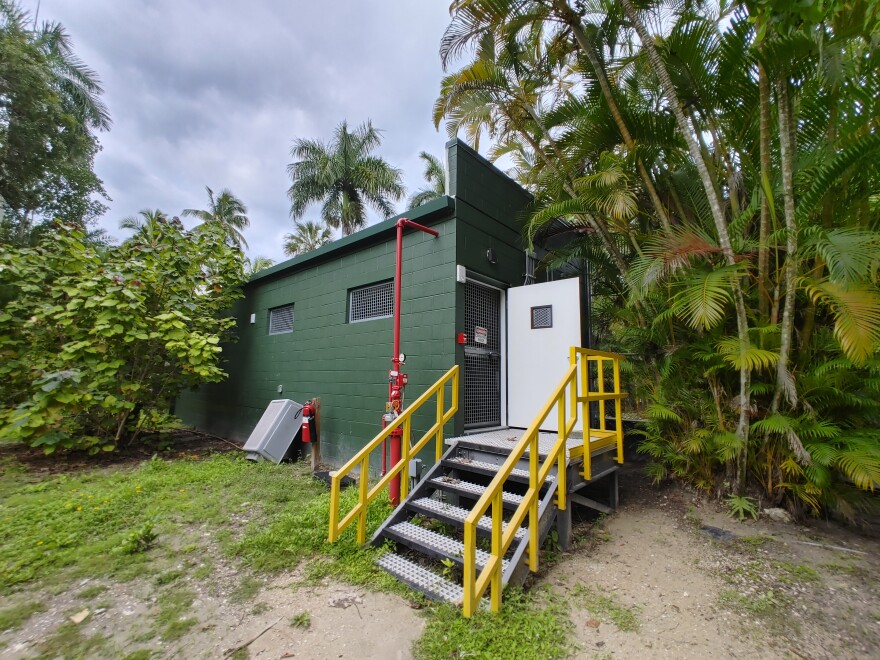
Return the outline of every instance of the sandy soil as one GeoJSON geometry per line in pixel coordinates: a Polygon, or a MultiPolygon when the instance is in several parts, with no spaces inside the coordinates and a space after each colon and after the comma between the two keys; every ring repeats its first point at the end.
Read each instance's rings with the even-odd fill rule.
{"type": "Polygon", "coordinates": [[[579,546],[539,578],[570,601],[579,657],[595,658],[878,658],[880,652],[880,542],[831,525],[802,526],[772,522],[766,519],[741,523],[729,517],[716,503],[703,501],[693,493],[674,487],[655,489],[631,468],[621,478],[621,505],[616,514],[581,535],[579,546]],[[641,625],[637,632],[622,632],[612,623],[599,622],[579,601],[577,584],[586,585],[636,611],[641,625]]]}
{"type": "MultiPolygon", "coordinates": [[[[83,636],[104,635],[113,640],[99,652],[100,657],[120,658],[139,649],[151,649],[157,658],[221,658],[248,641],[246,658],[369,658],[394,660],[410,658],[412,643],[420,637],[425,623],[419,612],[398,596],[370,592],[328,580],[314,586],[301,586],[297,574],[286,574],[266,584],[254,599],[234,604],[224,586],[225,576],[220,575],[212,586],[197,587],[199,594],[186,616],[197,616],[198,624],[180,640],[165,643],[160,639],[137,640],[150,629],[150,615],[155,613],[155,589],[147,582],[136,581],[121,585],[110,585],[98,600],[109,604],[105,611],[91,610],[90,617],[79,626],[83,636]],[[308,614],[308,626],[292,626],[289,620],[304,613],[308,614]]],[[[1,656],[9,659],[30,658],[39,654],[38,644],[74,611],[80,609],[72,594],[95,583],[91,581],[53,599],[46,612],[33,616],[24,628],[9,638],[1,656]]]]}

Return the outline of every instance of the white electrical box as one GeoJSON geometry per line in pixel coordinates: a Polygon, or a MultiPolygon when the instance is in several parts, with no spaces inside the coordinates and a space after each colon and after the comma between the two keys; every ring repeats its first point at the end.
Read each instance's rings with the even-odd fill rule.
{"type": "Polygon", "coordinates": [[[263,460],[269,460],[277,464],[281,462],[289,449],[302,425],[302,405],[292,400],[286,399],[272,400],[243,447],[247,459],[256,461],[263,460]]]}

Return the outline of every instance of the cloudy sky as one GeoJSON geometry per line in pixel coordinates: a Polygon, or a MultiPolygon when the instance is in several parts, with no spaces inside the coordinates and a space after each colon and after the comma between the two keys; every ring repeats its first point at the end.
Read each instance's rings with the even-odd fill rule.
{"type": "MultiPolygon", "coordinates": [[[[102,149],[95,166],[113,202],[101,225],[119,237],[118,219],[150,206],[176,215],[183,208],[203,208],[207,202],[204,187],[229,188],[248,204],[251,227],[245,234],[252,254],[282,260],[281,237],[292,228],[287,198],[289,150],[294,137],[327,139],[341,119],[357,124],[369,118],[385,135],[378,153],[403,171],[408,192],[422,185],[420,150],[442,155],[446,129],[436,132],[430,117],[442,74],[438,53],[439,40],[448,22],[448,0],[238,0],[40,0],[39,18],[61,21],[71,34],[77,53],[100,74],[113,121],[112,131],[101,136],[102,149]]],[[[32,12],[38,0],[22,0],[32,12]]],[[[305,218],[318,218],[317,206],[305,218]]]]}

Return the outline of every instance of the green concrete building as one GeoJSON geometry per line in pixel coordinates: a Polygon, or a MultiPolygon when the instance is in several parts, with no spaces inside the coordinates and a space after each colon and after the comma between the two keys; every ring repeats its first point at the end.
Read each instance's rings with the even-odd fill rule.
{"type": "MultiPolygon", "coordinates": [[[[439,231],[439,238],[409,229],[404,234],[401,349],[407,356],[404,371],[410,375],[405,398],[411,402],[456,363],[462,368],[459,411],[447,435],[471,429],[506,426],[505,290],[523,285],[528,266],[522,235],[523,212],[531,199],[528,193],[462,142],[454,139],[447,144],[448,195],[256,274],[245,287],[245,297],[234,307],[239,342],[224,347],[223,356],[229,379],[182,395],[175,411],[188,425],[242,442],[248,437],[271,399],[288,398],[300,402],[320,396],[322,458],[339,465],[379,432],[387,394],[387,375],[391,366],[396,220],[401,216],[439,231]],[[465,333],[467,344],[457,343],[458,334],[465,333]]],[[[423,420],[416,418],[414,431],[431,425],[428,413],[423,420]]]]}

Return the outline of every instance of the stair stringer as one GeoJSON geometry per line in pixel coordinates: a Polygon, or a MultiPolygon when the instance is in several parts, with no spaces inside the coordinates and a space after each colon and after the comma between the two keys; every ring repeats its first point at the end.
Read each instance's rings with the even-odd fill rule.
{"type": "Polygon", "coordinates": [[[443,455],[440,460],[435,463],[422,478],[415,487],[411,489],[406,499],[397,506],[392,513],[377,529],[370,541],[370,545],[377,546],[381,545],[385,531],[389,527],[403,521],[408,518],[407,504],[414,500],[424,497],[431,488],[429,483],[431,478],[436,474],[442,472],[442,460],[453,454],[456,450],[457,445],[453,444],[443,455]]]}
{"type": "MultiPolygon", "coordinates": [[[[525,535],[519,542],[510,561],[508,568],[502,578],[502,584],[518,586],[524,583],[530,573],[527,554],[529,542],[528,535],[525,535]]],[[[553,480],[539,503],[539,552],[556,518],[558,510],[556,503],[556,495],[558,487],[558,482],[553,480]]]]}

